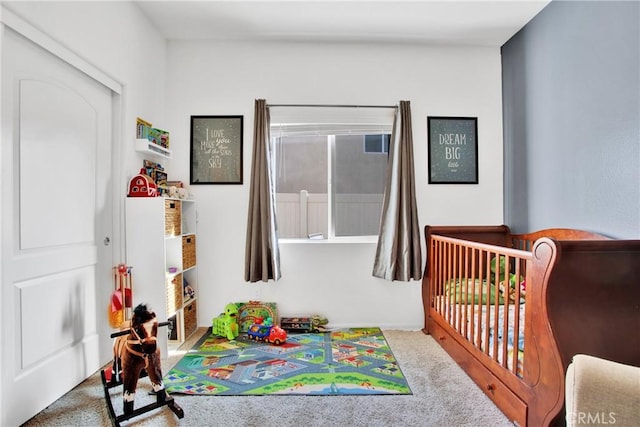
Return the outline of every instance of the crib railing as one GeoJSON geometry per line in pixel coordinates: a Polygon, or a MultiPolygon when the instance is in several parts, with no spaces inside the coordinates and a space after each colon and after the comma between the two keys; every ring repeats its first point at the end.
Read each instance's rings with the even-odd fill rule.
{"type": "Polygon", "coordinates": [[[478,243],[437,235],[431,235],[431,246],[428,250],[429,259],[431,311],[436,313],[463,338],[487,356],[506,369],[521,377],[523,372],[524,330],[524,319],[526,295],[526,269],[532,258],[531,253],[523,250],[478,243]]]}

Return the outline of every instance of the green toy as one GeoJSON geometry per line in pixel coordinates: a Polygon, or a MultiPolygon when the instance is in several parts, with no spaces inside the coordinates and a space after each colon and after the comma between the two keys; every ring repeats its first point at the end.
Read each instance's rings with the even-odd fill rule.
{"type": "Polygon", "coordinates": [[[494,275],[497,267],[499,269],[498,274],[499,279],[498,280],[499,282],[503,281],[505,277],[506,263],[506,258],[503,254],[499,258],[498,267],[496,264],[496,257],[492,257],[490,268],[492,274],[491,277],[491,282],[494,283],[494,275]]]}
{"type": "Polygon", "coordinates": [[[225,337],[231,341],[238,337],[239,333],[239,327],[237,322],[238,312],[237,304],[231,303],[225,307],[225,311],[213,319],[212,324],[212,333],[216,335],[225,337]]]}
{"type": "MultiPolygon", "coordinates": [[[[498,267],[496,264],[496,256],[491,259],[490,269],[492,274],[491,277],[491,282],[494,283],[495,274],[496,272],[496,268],[498,268],[498,281],[502,283],[505,279],[506,265],[506,258],[503,254],[499,258],[498,267]]],[[[510,286],[515,289],[515,285],[518,283],[518,279],[516,275],[510,272],[509,276],[510,286]]],[[[522,276],[519,280],[523,280],[522,276]]]]}
{"type": "Polygon", "coordinates": [[[326,332],[326,326],[328,323],[328,319],[325,317],[318,315],[312,315],[311,317],[312,325],[315,331],[322,332],[326,332]]]}
{"type": "Polygon", "coordinates": [[[516,287],[520,286],[520,299],[523,301],[526,293],[526,287],[525,278],[521,276],[519,278],[516,274],[510,273],[508,280],[508,289],[504,289],[506,285],[505,281],[506,265],[506,256],[500,255],[498,264],[496,261],[496,257],[493,257],[490,263],[491,277],[491,283],[494,284],[496,269],[498,269],[498,278],[501,292],[507,295],[511,301],[515,301],[515,291],[516,287]]]}

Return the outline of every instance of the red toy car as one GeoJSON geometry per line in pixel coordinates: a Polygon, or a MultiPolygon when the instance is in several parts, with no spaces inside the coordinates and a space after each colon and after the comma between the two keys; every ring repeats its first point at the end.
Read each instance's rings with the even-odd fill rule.
{"type": "Polygon", "coordinates": [[[264,324],[258,323],[253,323],[249,328],[247,332],[249,340],[250,339],[267,342],[272,344],[279,345],[285,342],[287,338],[287,332],[280,327],[276,325],[272,326],[268,326],[264,324]]]}

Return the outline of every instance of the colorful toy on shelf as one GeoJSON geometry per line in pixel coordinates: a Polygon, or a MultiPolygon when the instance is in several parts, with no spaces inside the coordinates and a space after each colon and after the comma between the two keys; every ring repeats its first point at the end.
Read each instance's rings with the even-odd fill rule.
{"type": "Polygon", "coordinates": [[[288,332],[317,333],[326,332],[327,330],[325,326],[328,322],[327,318],[317,315],[306,317],[282,317],[280,323],[281,327],[288,332]]]}
{"type": "Polygon", "coordinates": [[[183,294],[185,301],[190,299],[195,298],[195,291],[194,289],[188,282],[184,277],[183,280],[183,294]]]}
{"type": "Polygon", "coordinates": [[[212,324],[212,332],[213,334],[225,337],[230,341],[235,339],[239,334],[239,328],[237,322],[238,309],[236,304],[230,303],[225,307],[225,311],[213,319],[212,324]]]}
{"type": "Polygon", "coordinates": [[[274,344],[276,345],[280,345],[287,341],[287,332],[279,326],[275,325],[272,325],[272,320],[268,317],[265,322],[261,319],[256,319],[256,323],[252,324],[247,331],[248,338],[251,340],[256,340],[274,344]]]}
{"type": "Polygon", "coordinates": [[[182,187],[170,186],[168,188],[168,196],[172,198],[181,199],[188,199],[189,195],[189,193],[187,189],[182,187]]]}
{"type": "Polygon", "coordinates": [[[128,196],[131,197],[158,197],[158,189],[156,184],[150,176],[146,174],[146,169],[141,167],[140,173],[136,175],[130,180],[128,196]]]}

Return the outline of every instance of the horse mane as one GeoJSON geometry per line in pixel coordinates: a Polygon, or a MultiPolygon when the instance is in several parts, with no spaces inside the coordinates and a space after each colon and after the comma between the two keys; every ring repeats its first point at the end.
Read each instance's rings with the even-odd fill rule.
{"type": "Polygon", "coordinates": [[[133,318],[133,324],[142,324],[147,322],[155,318],[156,316],[154,312],[149,310],[148,309],[146,304],[140,304],[134,309],[133,318]]]}

